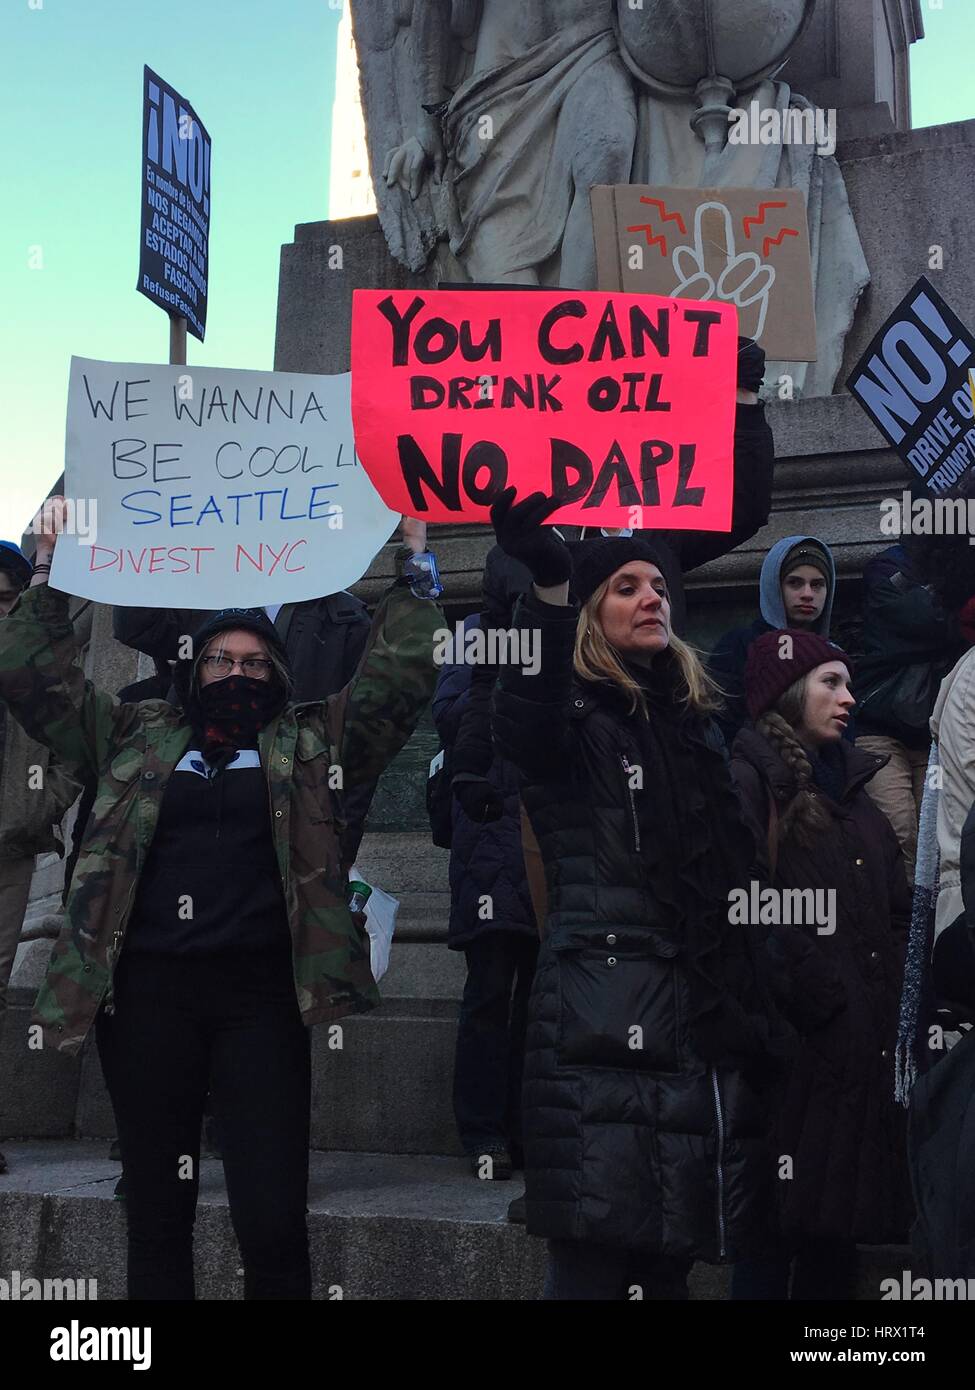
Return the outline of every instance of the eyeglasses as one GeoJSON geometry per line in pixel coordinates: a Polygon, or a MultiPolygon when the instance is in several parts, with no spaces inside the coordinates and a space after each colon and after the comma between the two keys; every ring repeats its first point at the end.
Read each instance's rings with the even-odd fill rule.
{"type": "Polygon", "coordinates": [[[210,655],[202,657],[202,663],[212,677],[224,678],[230,675],[234,667],[238,665],[246,676],[264,680],[269,679],[273,666],[271,661],[258,658],[248,658],[242,661],[235,660],[223,655],[210,655]]]}

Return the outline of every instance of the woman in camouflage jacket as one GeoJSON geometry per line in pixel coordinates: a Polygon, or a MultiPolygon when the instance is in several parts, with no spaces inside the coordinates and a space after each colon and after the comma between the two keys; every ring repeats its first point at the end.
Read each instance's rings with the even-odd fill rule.
{"type": "MultiPolygon", "coordinates": [[[[97,791],[66,906],[64,925],[33,1013],[48,1046],[77,1054],[96,1019],[99,1051],[115,1111],[127,1186],[130,1298],[193,1298],[192,1235],[197,1193],[200,1120],[208,1088],[219,1128],[232,1217],[244,1260],[244,1298],[308,1298],[310,1285],[305,1214],[310,1103],[309,1025],[371,1010],[379,1002],[365,931],[346,906],[346,876],[340,859],[341,791],[375,778],[407,740],[434,686],[433,636],[443,614],[398,579],[379,603],[361,665],[353,681],[325,702],[289,703],[289,667],[261,610],[229,610],[206,623],[182,672],[184,710],[160,699],[125,705],[85,680],[68,614],[68,597],[45,583],[56,534],[40,535],[34,580],[0,628],[0,696],[19,723],[97,791]]],[[[423,549],[422,524],[406,523],[412,550],[423,549]]],[[[396,555],[398,576],[411,550],[396,555]]]]}

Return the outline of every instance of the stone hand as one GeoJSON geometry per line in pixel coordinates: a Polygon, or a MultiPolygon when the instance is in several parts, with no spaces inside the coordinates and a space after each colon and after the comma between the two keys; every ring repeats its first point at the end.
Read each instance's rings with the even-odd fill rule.
{"type": "Polygon", "coordinates": [[[439,183],[443,175],[444,153],[438,127],[433,120],[425,123],[420,134],[411,136],[402,144],[389,151],[384,162],[383,177],[388,187],[399,185],[414,202],[421,192],[427,168],[432,167],[434,181],[439,183]]]}

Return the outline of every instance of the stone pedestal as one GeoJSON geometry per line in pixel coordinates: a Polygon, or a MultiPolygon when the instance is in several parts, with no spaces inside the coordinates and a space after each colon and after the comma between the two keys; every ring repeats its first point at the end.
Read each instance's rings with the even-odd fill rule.
{"type": "MultiPolygon", "coordinates": [[[[692,636],[704,643],[754,607],[756,582],[762,558],[775,538],[794,532],[815,532],[836,548],[840,578],[840,612],[857,600],[856,582],[865,559],[890,541],[879,532],[879,499],[899,495],[907,483],[907,471],[844,388],[833,397],[775,401],[768,408],[778,456],[773,516],[768,527],[732,554],[697,571],[690,579],[692,636]]],[[[840,142],[837,153],[872,276],[846,345],[841,384],[879,326],[919,275],[927,273],[945,298],[962,312],[975,300],[975,238],[969,218],[969,191],[975,184],[975,120],[914,131],[895,131],[840,142]]],[[[389,256],[376,217],[298,225],[293,243],[282,248],[274,367],[285,370],[333,372],[349,369],[351,302],[353,288],[433,286],[435,269],[413,276],[389,256]]],[[[464,525],[431,528],[447,586],[443,601],[452,620],[478,603],[483,558],[491,542],[487,528],[464,525]]],[[[355,591],[368,601],[376,599],[392,569],[388,551],[381,553],[355,591]]],[[[813,71],[810,45],[825,44],[828,33],[813,26],[794,62],[803,82],[813,71]]],[[[901,11],[899,0],[882,11],[891,25],[901,11]]],[[[852,101],[849,74],[843,69],[848,106],[852,101]]]]}

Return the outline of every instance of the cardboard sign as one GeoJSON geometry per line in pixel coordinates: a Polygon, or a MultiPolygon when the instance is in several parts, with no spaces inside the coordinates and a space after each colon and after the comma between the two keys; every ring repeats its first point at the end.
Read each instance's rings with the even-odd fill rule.
{"type": "Polygon", "coordinates": [[[738,309],[739,332],[758,341],[771,361],[816,361],[816,329],[807,216],[803,194],[797,189],[707,189],[618,185],[593,187],[591,195],[597,264],[597,283],[601,289],[659,294],[731,303],[738,309]]]}
{"type": "Polygon", "coordinates": [[[211,166],[211,140],[191,105],[146,66],[144,74],[142,210],[138,290],[167,312],[186,317],[188,331],[202,341],[206,330],[211,166]]]}
{"type": "Polygon", "coordinates": [[[488,522],[491,502],[510,483],[522,497],[537,489],[564,499],[552,520],[621,526],[729,530],[731,522],[737,341],[736,315],[731,307],[643,296],[557,290],[478,292],[357,290],[353,296],[352,405],[358,455],[389,507],[432,521],[488,522]]]}
{"type": "Polygon", "coordinates": [[[975,438],[973,398],[968,386],[969,363],[975,359],[975,339],[925,277],[921,277],[880,329],[845,384],[909,468],[920,495],[941,494],[953,486],[975,463],[975,438]]]}
{"type": "Polygon", "coordinates": [[[69,501],[68,529],[56,546],[51,582],[61,590],[107,603],[156,607],[220,608],[301,601],[345,589],[361,577],[400,519],[384,505],[355,455],[351,423],[349,374],[329,376],[103,362],[72,358],[66,430],[65,493],[69,501]],[[71,507],[80,513],[86,501],[86,525],[71,525],[71,507]]]}

